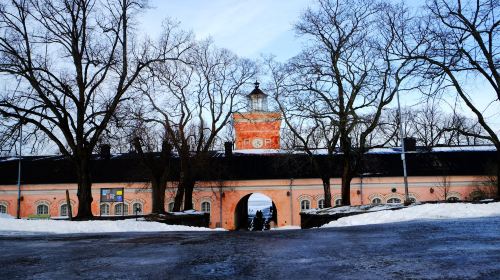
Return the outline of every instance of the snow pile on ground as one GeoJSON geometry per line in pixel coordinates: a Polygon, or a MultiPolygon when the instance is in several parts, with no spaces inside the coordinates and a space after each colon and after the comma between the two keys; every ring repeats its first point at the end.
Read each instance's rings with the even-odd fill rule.
{"type": "Polygon", "coordinates": [[[137,221],[134,219],[121,220],[115,221],[75,221],[53,220],[36,220],[14,219],[0,215],[0,234],[8,234],[13,232],[50,233],[62,234],[73,233],[93,233],[116,232],[144,232],[167,231],[207,231],[214,230],[208,228],[177,225],[169,225],[157,222],[137,221]]]}
{"type": "Polygon", "coordinates": [[[271,230],[294,230],[301,229],[301,227],[299,226],[283,226],[281,227],[271,228],[271,230]]]}
{"type": "Polygon", "coordinates": [[[331,222],[321,227],[337,227],[361,225],[400,222],[416,220],[433,219],[448,219],[471,218],[494,216],[500,216],[500,202],[484,204],[458,203],[450,203],[428,204],[418,205],[394,211],[391,210],[367,213],[341,218],[331,222]]]}
{"type": "Polygon", "coordinates": [[[343,213],[350,213],[367,212],[380,211],[382,210],[397,209],[405,207],[403,204],[372,204],[368,205],[346,206],[326,208],[318,209],[319,208],[313,209],[303,210],[302,213],[318,215],[331,215],[343,213]]]}

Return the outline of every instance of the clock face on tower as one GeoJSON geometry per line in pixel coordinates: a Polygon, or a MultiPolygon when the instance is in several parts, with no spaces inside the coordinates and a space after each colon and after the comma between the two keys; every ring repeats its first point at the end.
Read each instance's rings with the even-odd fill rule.
{"type": "Polygon", "coordinates": [[[264,144],[264,143],[263,139],[259,138],[256,138],[252,140],[252,146],[255,148],[262,148],[264,144]]]}

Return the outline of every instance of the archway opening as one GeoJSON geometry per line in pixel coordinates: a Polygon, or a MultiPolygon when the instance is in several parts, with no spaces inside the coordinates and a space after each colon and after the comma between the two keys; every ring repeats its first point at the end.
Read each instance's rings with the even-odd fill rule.
{"type": "Polygon", "coordinates": [[[269,229],[277,225],[277,209],[272,199],[265,195],[260,193],[253,193],[245,196],[241,198],[236,207],[235,212],[235,230],[255,230],[258,226],[258,220],[257,216],[261,215],[257,212],[261,212],[264,224],[264,229],[269,229]]]}

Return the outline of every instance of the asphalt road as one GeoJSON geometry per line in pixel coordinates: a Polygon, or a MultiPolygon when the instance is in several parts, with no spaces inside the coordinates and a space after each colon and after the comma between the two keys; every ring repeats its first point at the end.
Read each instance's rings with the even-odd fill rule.
{"type": "Polygon", "coordinates": [[[475,279],[500,279],[500,216],[496,218],[415,222],[327,229],[256,232],[184,232],[103,234],[12,236],[0,236],[0,278],[5,279],[229,279],[475,279]]]}

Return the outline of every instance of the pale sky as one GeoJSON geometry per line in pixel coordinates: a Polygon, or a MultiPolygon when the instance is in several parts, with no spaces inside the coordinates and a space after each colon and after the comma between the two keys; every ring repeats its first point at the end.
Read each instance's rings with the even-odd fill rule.
{"type": "MultiPolygon", "coordinates": [[[[301,47],[300,38],[296,37],[293,26],[299,19],[304,10],[315,4],[316,0],[178,0],[150,0],[151,8],[139,16],[141,24],[138,28],[141,33],[146,33],[154,38],[158,34],[162,21],[168,17],[181,23],[181,28],[186,30],[193,31],[198,39],[212,38],[216,46],[227,48],[242,57],[257,59],[263,54],[276,56],[276,59],[283,62],[299,53],[301,47]]],[[[481,106],[489,123],[500,129],[500,106],[498,102],[489,105],[493,93],[488,86],[483,86],[481,82],[477,82],[470,91],[477,97],[472,100],[481,106]]],[[[420,103],[420,96],[406,93],[402,95],[402,106],[414,106],[420,103]]],[[[425,1],[406,1],[408,5],[416,7],[422,5],[425,1]]],[[[472,117],[471,111],[462,106],[464,114],[472,117]]],[[[443,102],[442,106],[445,111],[450,110],[450,106],[443,102]]],[[[394,102],[391,107],[396,106],[394,102]]]]}
{"type": "Polygon", "coordinates": [[[298,20],[303,11],[315,1],[311,0],[213,0],[209,1],[203,0],[170,0],[166,1],[152,0],[150,4],[151,8],[146,13],[140,16],[142,26],[139,30],[144,30],[154,37],[158,32],[161,21],[167,17],[180,21],[183,29],[193,31],[200,40],[211,36],[217,46],[227,48],[240,56],[254,59],[263,54],[275,54],[278,60],[284,61],[298,53],[300,49],[300,44],[293,30],[293,26],[298,20]]]}

